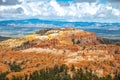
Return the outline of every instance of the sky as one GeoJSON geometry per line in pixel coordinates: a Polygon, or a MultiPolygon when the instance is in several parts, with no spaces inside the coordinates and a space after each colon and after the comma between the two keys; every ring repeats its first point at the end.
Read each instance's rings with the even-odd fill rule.
{"type": "Polygon", "coordinates": [[[82,22],[80,21],[97,22],[120,22],[120,0],[0,0],[0,20],[7,20],[26,19],[35,18],[47,20],[57,20],[73,22],[77,21],[82,22]]]}

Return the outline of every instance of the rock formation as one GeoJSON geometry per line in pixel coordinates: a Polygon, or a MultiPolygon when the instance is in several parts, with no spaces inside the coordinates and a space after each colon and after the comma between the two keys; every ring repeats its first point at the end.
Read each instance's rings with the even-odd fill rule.
{"type": "Polygon", "coordinates": [[[0,72],[4,72],[7,71],[10,73],[6,75],[9,79],[11,76],[15,76],[18,74],[24,76],[24,74],[29,74],[37,70],[43,69],[47,67],[54,67],[52,66],[57,65],[59,66],[63,64],[65,64],[69,66],[73,64],[77,68],[86,68],[90,69],[94,71],[94,74],[96,74],[99,76],[103,76],[109,74],[110,74],[113,76],[114,76],[116,71],[119,72],[120,72],[120,46],[115,44],[108,44],[104,39],[97,37],[95,33],[89,32],[84,31],[82,30],[71,28],[63,28],[59,29],[58,28],[54,29],[46,29],[42,31],[42,30],[37,32],[36,34],[28,35],[26,37],[19,39],[21,38],[15,39],[10,39],[3,41],[0,42],[0,72]],[[17,70],[11,69],[11,65],[13,66],[17,66],[17,70]]]}

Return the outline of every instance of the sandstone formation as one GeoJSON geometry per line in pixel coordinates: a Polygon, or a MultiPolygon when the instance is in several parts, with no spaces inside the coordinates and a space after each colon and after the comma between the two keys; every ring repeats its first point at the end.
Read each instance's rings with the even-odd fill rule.
{"type": "Polygon", "coordinates": [[[65,64],[69,66],[74,65],[75,65],[76,68],[83,68],[83,69],[87,67],[88,69],[92,69],[94,72],[94,74],[96,74],[99,76],[104,76],[108,74],[111,74],[114,78],[115,71],[120,72],[120,46],[115,44],[109,44],[105,42],[102,38],[98,38],[95,33],[89,32],[84,31],[82,30],[71,28],[63,28],[59,29],[58,28],[54,29],[47,29],[39,31],[35,34],[29,35],[23,38],[14,39],[10,39],[3,41],[0,42],[0,72],[4,72],[8,71],[9,72],[7,75],[8,78],[11,79],[11,76],[15,76],[20,75],[24,76],[25,74],[29,74],[37,70],[43,69],[47,67],[54,67],[54,65],[58,65],[65,64]],[[19,67],[15,70],[10,67],[14,65],[19,67]],[[104,41],[104,45],[103,43],[104,41]]]}

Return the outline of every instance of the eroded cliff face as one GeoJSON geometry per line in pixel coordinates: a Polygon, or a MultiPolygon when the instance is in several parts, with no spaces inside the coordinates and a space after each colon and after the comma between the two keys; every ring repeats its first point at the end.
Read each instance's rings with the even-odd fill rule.
{"type": "Polygon", "coordinates": [[[101,44],[100,38],[97,37],[95,33],[83,31],[83,30],[76,29],[70,28],[65,28],[67,29],[61,28],[63,29],[51,29],[43,31],[39,31],[35,34],[29,35],[24,38],[20,39],[11,39],[0,42],[0,72],[4,72],[8,71],[10,73],[6,76],[9,78],[14,75],[19,75],[17,74],[24,76],[25,74],[29,74],[37,70],[43,69],[47,67],[53,67],[54,65],[58,65],[65,64],[69,66],[73,65],[71,64],[75,65],[76,69],[81,67],[83,69],[87,67],[88,69],[92,69],[94,72],[94,74],[96,74],[99,76],[104,76],[108,74],[110,74],[113,76],[116,71],[120,72],[120,46],[115,45],[111,44],[101,44]],[[11,69],[11,65],[18,65],[20,70],[19,69],[16,73],[15,70],[11,69]]]}

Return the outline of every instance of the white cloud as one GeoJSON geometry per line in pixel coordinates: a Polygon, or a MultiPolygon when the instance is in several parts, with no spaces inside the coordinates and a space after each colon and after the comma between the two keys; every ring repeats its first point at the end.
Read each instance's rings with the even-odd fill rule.
{"type": "Polygon", "coordinates": [[[112,6],[106,6],[107,11],[108,10],[112,10],[112,6]]]}
{"type": "Polygon", "coordinates": [[[101,14],[98,15],[98,17],[100,17],[104,18],[106,15],[101,13],[101,14]]]}
{"type": "Polygon", "coordinates": [[[38,0],[31,1],[33,0],[29,0],[29,3],[28,0],[24,1],[26,0],[20,0],[18,1],[22,3],[20,4],[9,6],[3,6],[5,5],[0,6],[0,16],[4,17],[1,19],[17,19],[28,18],[32,18],[49,19],[60,19],[64,20],[62,19],[69,21],[92,21],[90,20],[95,21],[115,21],[120,22],[120,8],[113,7],[112,4],[108,3],[109,4],[99,4],[96,2],[89,3],[89,2],[76,3],[72,2],[74,3],[69,3],[69,5],[67,6],[62,6],[54,0],[49,1],[49,0],[44,1],[42,0],[38,1],[38,0]]]}
{"type": "Polygon", "coordinates": [[[120,10],[116,9],[113,9],[112,12],[115,16],[120,16],[120,10]]]}
{"type": "Polygon", "coordinates": [[[66,15],[65,14],[65,13],[64,9],[54,0],[51,0],[50,3],[50,4],[53,8],[57,14],[57,15],[62,16],[66,15]]]}
{"type": "Polygon", "coordinates": [[[3,3],[7,1],[6,0],[2,0],[3,3]]]}

